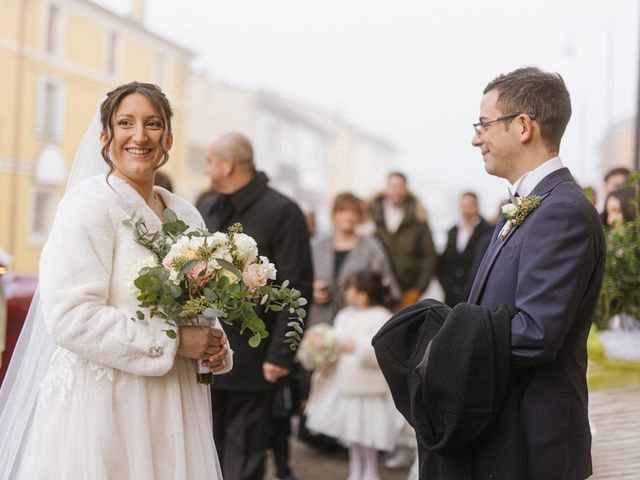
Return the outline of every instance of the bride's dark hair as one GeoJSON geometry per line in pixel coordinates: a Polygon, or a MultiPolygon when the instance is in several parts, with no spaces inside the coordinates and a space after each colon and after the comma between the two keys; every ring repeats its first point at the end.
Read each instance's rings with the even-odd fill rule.
{"type": "Polygon", "coordinates": [[[165,144],[168,136],[171,132],[171,118],[173,114],[169,101],[159,87],[153,84],[145,83],[135,81],[120,86],[108,93],[100,108],[100,118],[102,126],[102,132],[107,135],[107,140],[101,150],[101,155],[110,168],[109,175],[113,172],[114,166],[109,155],[109,151],[113,138],[113,118],[116,111],[123,99],[130,94],[137,93],[144,95],[160,113],[163,121],[163,133],[161,145],[163,156],[161,162],[155,167],[157,169],[166,164],[169,159],[169,153],[165,148],[165,144]]]}

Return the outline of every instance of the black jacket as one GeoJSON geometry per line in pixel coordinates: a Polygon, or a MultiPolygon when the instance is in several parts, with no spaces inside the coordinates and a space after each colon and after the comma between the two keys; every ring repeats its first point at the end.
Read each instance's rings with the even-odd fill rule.
{"type": "Polygon", "coordinates": [[[459,303],[467,301],[473,280],[483,255],[489,245],[494,227],[481,218],[462,252],[457,251],[457,244],[458,226],[452,227],[448,232],[446,246],[438,261],[438,277],[445,294],[445,303],[452,307],[459,303]]]}
{"type": "MultiPolygon", "coordinates": [[[[256,240],[260,255],[268,257],[277,267],[277,284],[288,278],[291,287],[301,290],[302,295],[310,301],[313,276],[308,231],[302,211],[292,200],[268,186],[268,178],[263,172],[257,172],[254,178],[241,189],[231,195],[221,195],[213,192],[199,202],[198,207],[210,231],[224,231],[235,222],[241,222],[245,232],[256,240]]],[[[291,328],[286,324],[290,321],[288,310],[278,313],[272,312],[263,317],[270,335],[256,349],[248,345],[248,331],[241,335],[237,324],[230,326],[225,324],[224,328],[234,352],[234,367],[230,373],[215,377],[213,389],[244,390],[265,390],[273,386],[264,380],[262,368],[263,362],[269,362],[285,368],[291,369],[294,354],[285,341],[285,333],[291,328]]]]}
{"type": "Polygon", "coordinates": [[[445,480],[526,479],[526,445],[522,426],[518,413],[519,382],[511,373],[510,321],[513,312],[502,306],[493,310],[464,303],[452,309],[435,300],[426,300],[406,308],[391,318],[372,340],[378,362],[389,385],[396,406],[414,428],[417,436],[420,466],[420,479],[445,480]]]}
{"type": "Polygon", "coordinates": [[[397,231],[390,233],[386,226],[384,215],[384,195],[375,198],[370,205],[371,216],[376,226],[375,234],[385,247],[390,259],[400,288],[403,292],[412,289],[417,289],[420,293],[427,289],[436,269],[437,255],[425,211],[416,197],[411,195],[407,198],[405,215],[397,231]]]}

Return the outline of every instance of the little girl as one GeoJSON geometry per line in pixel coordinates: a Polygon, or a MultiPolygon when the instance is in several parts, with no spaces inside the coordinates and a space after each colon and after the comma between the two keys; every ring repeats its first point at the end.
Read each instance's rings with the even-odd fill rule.
{"type": "Polygon", "coordinates": [[[349,480],[379,480],[377,450],[391,450],[394,444],[398,413],[394,408],[388,387],[377,363],[371,341],[374,335],[393,314],[387,308],[391,297],[378,272],[360,271],[350,275],[345,285],[345,302],[348,306],[340,311],[335,318],[334,327],[337,335],[341,340],[341,352],[334,369],[327,373],[314,372],[308,408],[307,426],[310,430],[337,438],[349,448],[349,480]]]}

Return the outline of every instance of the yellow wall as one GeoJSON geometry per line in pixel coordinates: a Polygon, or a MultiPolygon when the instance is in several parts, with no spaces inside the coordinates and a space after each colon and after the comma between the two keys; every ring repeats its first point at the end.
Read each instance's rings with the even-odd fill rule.
{"type": "Polygon", "coordinates": [[[1,224],[0,233],[0,246],[4,246],[6,249],[9,244],[10,240],[10,229],[8,224],[10,212],[10,205],[9,201],[10,189],[10,175],[0,171],[0,226],[1,224]]]}
{"type": "MultiPolygon", "coordinates": [[[[159,52],[164,54],[168,75],[167,84],[172,86],[169,98],[177,107],[173,123],[175,140],[172,152],[172,162],[185,156],[186,142],[182,137],[184,114],[180,105],[184,103],[184,73],[188,68],[189,54],[181,50],[175,50],[141,28],[85,1],[59,0],[62,31],[59,41],[60,49],[53,56],[44,51],[45,45],[48,5],[47,0],[28,0],[24,33],[25,45],[21,75],[18,74],[18,60],[17,41],[21,0],[0,0],[0,68],[3,78],[0,94],[0,247],[15,256],[14,269],[18,273],[36,272],[42,241],[34,242],[30,232],[33,211],[34,189],[33,167],[42,148],[50,143],[59,146],[68,169],[72,164],[76,148],[96,110],[99,101],[105,93],[117,85],[133,80],[153,81],[157,72],[156,63],[159,52]],[[36,131],[38,116],[38,82],[42,75],[56,79],[64,88],[64,127],[62,137],[56,140],[41,138],[36,131]],[[115,29],[120,37],[118,68],[115,75],[106,72],[108,35],[115,29]],[[17,153],[19,173],[14,175],[13,169],[16,152],[16,138],[19,138],[17,153]]],[[[61,185],[55,191],[60,197],[65,187],[61,185]]]]}
{"type": "Polygon", "coordinates": [[[12,121],[15,103],[13,96],[8,92],[14,92],[16,84],[16,76],[14,73],[16,69],[15,62],[15,55],[11,54],[7,50],[0,49],[0,64],[3,69],[2,88],[0,88],[0,158],[9,156],[12,147],[13,135],[13,128],[12,121]]]}
{"type": "Polygon", "coordinates": [[[68,12],[65,19],[66,41],[62,42],[63,54],[65,59],[74,63],[100,71],[106,69],[106,60],[107,44],[108,40],[107,31],[104,27],[79,13],[68,12]]]}
{"type": "Polygon", "coordinates": [[[15,41],[18,36],[18,22],[20,6],[20,2],[13,0],[0,0],[0,11],[2,11],[2,15],[0,15],[0,32],[2,32],[2,38],[15,41]]]}
{"type": "Polygon", "coordinates": [[[154,78],[154,70],[156,53],[154,50],[134,39],[127,39],[124,43],[124,50],[125,52],[122,72],[124,77],[131,80],[136,80],[142,82],[153,82],[154,78]]]}

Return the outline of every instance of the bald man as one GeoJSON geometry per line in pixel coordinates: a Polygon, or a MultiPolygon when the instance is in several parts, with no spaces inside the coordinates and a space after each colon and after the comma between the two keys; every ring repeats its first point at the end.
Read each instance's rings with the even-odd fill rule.
{"type": "MultiPolygon", "coordinates": [[[[228,133],[219,137],[209,146],[204,171],[211,179],[212,192],[200,201],[198,207],[210,231],[224,231],[235,222],[242,223],[245,232],[256,240],[260,254],[268,257],[278,268],[277,284],[288,278],[292,287],[299,289],[304,297],[310,300],[313,277],[308,231],[304,215],[293,201],[270,187],[267,176],[255,169],[252,145],[248,138],[238,133],[228,133]]],[[[258,480],[263,478],[265,453],[268,445],[273,403],[277,382],[288,375],[292,367],[293,353],[285,341],[289,312],[270,313],[264,317],[270,336],[256,348],[249,347],[247,334],[241,335],[238,326],[226,326],[225,330],[234,351],[234,368],[229,374],[217,377],[212,387],[213,397],[214,436],[221,462],[224,479],[229,480],[258,480]]]]}

